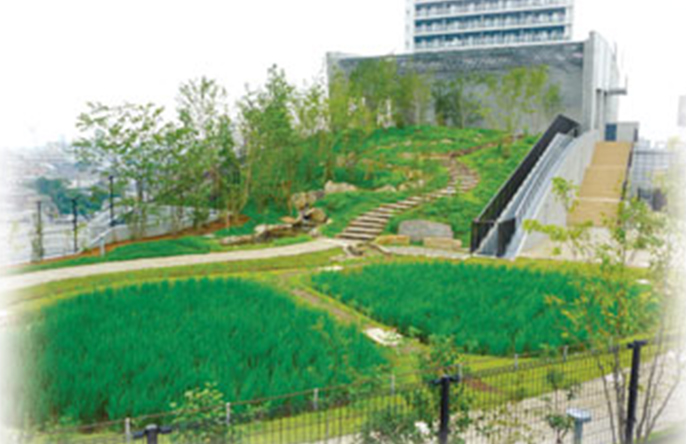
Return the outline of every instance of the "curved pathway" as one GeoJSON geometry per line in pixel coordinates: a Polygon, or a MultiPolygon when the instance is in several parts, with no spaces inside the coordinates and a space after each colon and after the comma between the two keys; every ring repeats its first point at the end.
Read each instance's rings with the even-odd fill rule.
{"type": "Polygon", "coordinates": [[[295,256],[326,251],[342,247],[346,245],[344,241],[321,238],[315,241],[287,246],[261,249],[196,255],[188,255],[115,262],[110,262],[33,272],[0,277],[0,290],[6,292],[18,290],[51,282],[97,275],[136,271],[146,269],[156,269],[223,262],[229,262],[266,259],[295,256]]]}

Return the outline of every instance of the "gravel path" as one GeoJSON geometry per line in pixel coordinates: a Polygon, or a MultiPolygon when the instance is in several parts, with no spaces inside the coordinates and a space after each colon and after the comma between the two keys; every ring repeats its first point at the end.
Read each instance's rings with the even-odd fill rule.
{"type": "Polygon", "coordinates": [[[104,263],[33,272],[16,275],[0,277],[0,289],[4,292],[22,289],[51,282],[97,275],[143,270],[214,263],[266,259],[295,256],[325,251],[345,246],[346,241],[327,239],[319,239],[311,242],[281,247],[268,248],[255,250],[237,251],[196,255],[187,255],[179,256],[104,263]]]}

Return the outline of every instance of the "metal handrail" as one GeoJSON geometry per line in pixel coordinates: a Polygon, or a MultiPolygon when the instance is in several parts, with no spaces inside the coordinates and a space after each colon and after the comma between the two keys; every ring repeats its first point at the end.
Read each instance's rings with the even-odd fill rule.
{"type": "Polygon", "coordinates": [[[479,216],[472,224],[472,235],[470,248],[472,253],[477,251],[506,208],[535,166],[551,144],[556,135],[576,133],[579,127],[578,122],[559,114],[550,126],[513,173],[487,205],[479,216]]]}

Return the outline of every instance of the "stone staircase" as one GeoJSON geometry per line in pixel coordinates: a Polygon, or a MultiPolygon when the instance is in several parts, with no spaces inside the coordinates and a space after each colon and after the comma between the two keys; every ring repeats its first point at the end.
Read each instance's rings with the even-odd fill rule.
{"type": "Polygon", "coordinates": [[[568,224],[572,225],[590,222],[595,226],[602,226],[605,220],[616,215],[619,203],[622,198],[622,188],[626,177],[629,159],[632,147],[631,143],[617,142],[600,142],[596,144],[592,161],[587,169],[578,194],[578,198],[574,209],[568,216],[568,224]]]}
{"type": "Polygon", "coordinates": [[[462,164],[451,158],[449,166],[450,179],[448,184],[445,188],[420,195],[410,197],[397,202],[382,205],[359,216],[351,222],[345,230],[335,237],[342,239],[367,242],[373,240],[381,234],[392,217],[397,214],[417,207],[443,197],[454,196],[458,190],[463,193],[471,190],[478,184],[479,178],[475,173],[462,164]]]}

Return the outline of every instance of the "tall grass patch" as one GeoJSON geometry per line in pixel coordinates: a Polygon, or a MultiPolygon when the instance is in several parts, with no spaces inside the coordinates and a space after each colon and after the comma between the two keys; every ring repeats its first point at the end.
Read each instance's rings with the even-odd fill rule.
{"type": "MultiPolygon", "coordinates": [[[[571,338],[584,340],[586,336],[582,328],[573,324],[557,305],[550,303],[551,297],[564,301],[572,301],[580,297],[579,286],[571,281],[585,278],[557,272],[543,272],[524,269],[440,262],[421,262],[400,264],[374,265],[341,273],[326,272],[313,276],[313,283],[318,290],[333,296],[385,324],[395,326],[402,334],[418,336],[425,341],[433,335],[454,337],[458,344],[465,352],[495,355],[538,352],[547,347],[560,347],[569,343],[571,338]]],[[[601,317],[600,308],[590,307],[591,311],[596,310],[601,317]]],[[[630,297],[639,297],[634,291],[630,297]]]]}
{"type": "Polygon", "coordinates": [[[42,424],[65,420],[82,423],[124,418],[168,410],[171,402],[180,401],[185,391],[215,382],[227,401],[244,400],[351,382],[357,377],[370,375],[385,360],[375,346],[355,328],[339,326],[325,313],[297,305],[289,296],[265,285],[238,279],[203,279],[135,286],[86,294],[46,308],[32,321],[15,331],[21,378],[10,400],[29,424],[42,424]]]}

